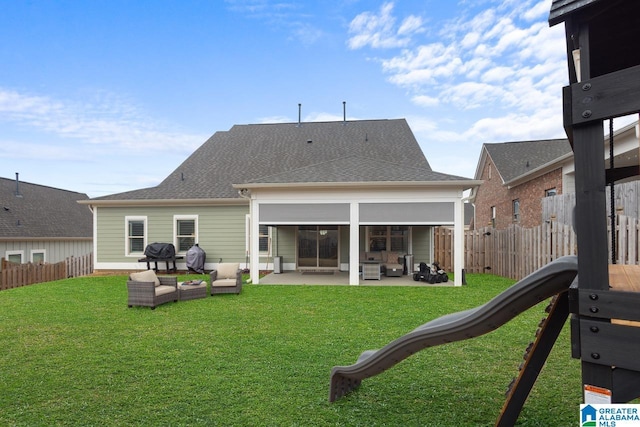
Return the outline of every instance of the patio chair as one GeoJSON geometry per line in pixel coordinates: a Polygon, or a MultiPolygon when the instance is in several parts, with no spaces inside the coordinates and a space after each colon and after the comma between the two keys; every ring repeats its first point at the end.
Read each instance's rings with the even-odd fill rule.
{"type": "Polygon", "coordinates": [[[239,267],[239,263],[219,263],[216,269],[213,269],[210,273],[211,287],[210,292],[212,296],[216,294],[227,294],[231,293],[238,294],[242,291],[242,271],[239,267]]]}
{"type": "Polygon", "coordinates": [[[128,307],[137,306],[145,306],[149,307],[153,310],[158,305],[171,301],[177,302],[179,298],[179,292],[177,286],[177,278],[174,276],[157,276],[153,270],[147,270],[142,272],[131,273],[127,282],[128,296],[128,307]]]}

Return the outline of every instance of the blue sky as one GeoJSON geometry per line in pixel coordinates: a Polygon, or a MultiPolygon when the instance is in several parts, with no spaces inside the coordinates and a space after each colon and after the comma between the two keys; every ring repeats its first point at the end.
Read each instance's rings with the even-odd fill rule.
{"type": "MultiPolygon", "coordinates": [[[[0,0],[0,177],[13,178],[18,171],[21,180],[86,193],[92,198],[156,185],[216,131],[224,131],[236,124],[298,121],[298,103],[302,103],[302,121],[343,120],[343,101],[347,101],[347,119],[406,118],[434,170],[473,178],[482,143],[563,137],[561,88],[568,83],[562,24],[549,29],[547,21],[551,0],[291,1],[283,0],[29,1],[0,0]]],[[[250,162],[252,153],[238,153],[250,162]]]]}

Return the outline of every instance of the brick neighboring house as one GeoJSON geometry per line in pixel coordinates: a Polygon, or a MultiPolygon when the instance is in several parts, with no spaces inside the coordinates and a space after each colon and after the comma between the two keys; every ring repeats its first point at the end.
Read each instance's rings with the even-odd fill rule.
{"type": "Polygon", "coordinates": [[[475,218],[471,227],[473,229],[491,226],[497,229],[504,229],[513,224],[529,228],[540,224],[542,209],[541,198],[563,193],[564,168],[573,164],[573,153],[567,139],[553,139],[532,141],[497,143],[488,143],[483,145],[475,176],[475,180],[482,180],[483,184],[472,191],[469,198],[475,207],[475,218]]]}

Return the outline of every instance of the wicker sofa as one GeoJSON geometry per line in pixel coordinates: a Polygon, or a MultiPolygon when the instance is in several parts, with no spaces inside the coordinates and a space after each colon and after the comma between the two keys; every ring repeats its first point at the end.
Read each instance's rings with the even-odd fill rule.
{"type": "Polygon", "coordinates": [[[141,272],[131,273],[127,282],[128,296],[128,306],[146,306],[152,309],[161,304],[172,301],[177,302],[179,298],[179,292],[177,286],[177,278],[173,276],[157,276],[153,270],[147,270],[141,272]]]}
{"type": "Polygon", "coordinates": [[[218,294],[227,294],[231,293],[238,294],[242,291],[242,271],[239,267],[239,263],[219,263],[217,267],[210,272],[211,287],[210,292],[212,296],[218,294]]]}

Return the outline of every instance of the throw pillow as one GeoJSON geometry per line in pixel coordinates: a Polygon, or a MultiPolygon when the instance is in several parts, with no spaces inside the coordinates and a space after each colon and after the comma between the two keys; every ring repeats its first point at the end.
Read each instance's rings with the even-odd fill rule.
{"type": "Polygon", "coordinates": [[[239,263],[222,263],[217,266],[217,279],[236,279],[236,273],[239,268],[239,263]]]}
{"type": "Polygon", "coordinates": [[[395,264],[399,263],[399,259],[400,257],[399,253],[395,252],[388,252],[387,254],[388,260],[387,258],[387,262],[391,264],[395,264]]]}
{"type": "Polygon", "coordinates": [[[141,272],[131,273],[130,276],[131,280],[135,281],[144,282],[154,282],[155,286],[159,286],[160,282],[153,270],[147,270],[141,272]]]}

